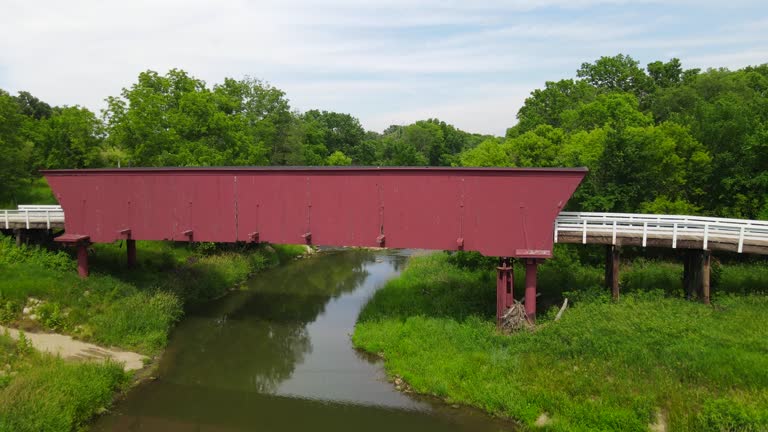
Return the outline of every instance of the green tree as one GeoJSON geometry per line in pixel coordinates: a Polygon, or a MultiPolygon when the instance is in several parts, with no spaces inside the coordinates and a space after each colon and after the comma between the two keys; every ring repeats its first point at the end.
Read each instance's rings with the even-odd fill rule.
{"type": "Polygon", "coordinates": [[[663,88],[673,87],[674,86],[680,84],[684,76],[684,73],[680,59],[674,58],[667,62],[658,61],[652,62],[647,65],[648,74],[656,86],[663,88]]]}
{"type": "Polygon", "coordinates": [[[596,88],[587,82],[582,80],[575,81],[570,79],[555,82],[549,81],[545,83],[545,88],[534,90],[517,113],[518,124],[506,133],[508,137],[529,131],[540,125],[549,125],[555,127],[560,127],[562,123],[561,115],[566,111],[574,109],[594,99],[597,93],[596,88]]]}
{"type": "Polygon", "coordinates": [[[708,212],[716,215],[748,218],[757,216],[766,204],[766,193],[768,186],[768,100],[765,96],[768,91],[768,67],[755,67],[733,72],[724,69],[712,70],[698,74],[677,86],[659,90],[651,104],[651,110],[658,121],[670,121],[686,126],[694,137],[704,145],[711,157],[711,175],[704,186],[707,192],[701,199],[701,206],[708,212]]]}
{"type": "Polygon", "coordinates": [[[101,121],[88,109],[77,106],[54,108],[52,114],[49,118],[40,121],[38,140],[35,144],[35,151],[36,159],[42,168],[86,168],[100,166],[100,156],[103,137],[103,127],[101,121]]]}
{"type": "Polygon", "coordinates": [[[362,142],[365,136],[365,132],[358,119],[348,114],[325,111],[311,110],[302,115],[305,121],[311,121],[319,125],[323,134],[323,141],[325,146],[329,152],[340,151],[347,154],[355,154],[356,149],[362,142]]]}
{"type": "Polygon", "coordinates": [[[686,130],[678,125],[666,124],[661,126],[631,127],[622,130],[606,129],[603,153],[597,163],[594,175],[596,181],[594,193],[600,197],[603,208],[593,208],[589,210],[607,210],[632,212],[663,197],[669,202],[682,201],[693,204],[701,189],[692,180],[705,173],[695,171],[690,168],[707,170],[709,166],[709,156],[703,146],[690,136],[686,130]]]}
{"type": "Polygon", "coordinates": [[[498,139],[487,139],[479,144],[475,147],[465,151],[459,155],[459,159],[461,166],[470,167],[507,167],[512,166],[512,161],[509,153],[510,151],[509,146],[501,145],[498,139]]]}
{"type": "Polygon", "coordinates": [[[589,130],[600,127],[609,126],[616,128],[639,126],[648,126],[653,124],[653,119],[651,115],[641,111],[637,98],[632,93],[612,92],[599,95],[592,101],[584,103],[573,109],[561,112],[562,126],[567,131],[584,130],[589,130]]]}
{"type": "Polygon", "coordinates": [[[435,166],[440,164],[442,156],[448,152],[442,130],[440,126],[432,122],[426,121],[419,121],[403,128],[402,135],[402,140],[410,146],[416,149],[426,160],[427,164],[435,166]]]}
{"type": "Polygon", "coordinates": [[[121,97],[109,97],[106,115],[108,134],[108,146],[124,149],[128,152],[133,165],[159,166],[259,165],[267,163],[271,144],[274,163],[284,163],[286,159],[285,146],[293,119],[281,92],[256,80],[247,79],[240,81],[226,79],[224,83],[211,90],[201,81],[180,70],[173,69],[163,76],[151,71],[141,73],[137,83],[122,91],[121,97]]]}
{"type": "Polygon", "coordinates": [[[508,139],[506,143],[510,152],[514,166],[527,167],[550,167],[557,166],[559,162],[557,157],[561,149],[565,135],[563,130],[547,125],[541,125],[530,131],[526,132],[514,138],[508,139]]]}
{"type": "Polygon", "coordinates": [[[611,57],[605,56],[601,57],[593,63],[584,62],[577,72],[577,76],[584,79],[590,84],[603,91],[617,91],[634,93],[641,100],[652,91],[652,81],[639,66],[638,62],[628,55],[619,54],[611,57]]]}
{"type": "Polygon", "coordinates": [[[285,165],[301,159],[301,142],[296,142],[299,136],[296,132],[296,114],[291,112],[289,102],[283,91],[263,81],[249,77],[239,80],[225,78],[224,83],[214,86],[214,92],[219,96],[225,114],[245,122],[241,125],[244,130],[245,139],[248,155],[241,163],[259,165],[267,163],[266,156],[272,165],[285,165]]]}
{"type": "Polygon", "coordinates": [[[326,164],[330,166],[348,166],[352,164],[352,158],[348,157],[342,152],[337,150],[327,157],[326,164]]]}
{"type": "Polygon", "coordinates": [[[28,175],[26,168],[31,154],[31,147],[22,138],[22,130],[25,119],[15,99],[4,91],[0,89],[0,198],[5,199],[12,198],[28,175]]]}
{"type": "Polygon", "coordinates": [[[381,139],[382,165],[395,166],[424,166],[428,165],[428,161],[424,155],[412,144],[403,139],[403,127],[388,128],[389,133],[385,134],[381,139]]]}
{"type": "Polygon", "coordinates": [[[21,113],[36,120],[48,118],[53,114],[53,110],[50,105],[42,101],[27,91],[19,91],[16,97],[14,97],[20,108],[21,113]]]}

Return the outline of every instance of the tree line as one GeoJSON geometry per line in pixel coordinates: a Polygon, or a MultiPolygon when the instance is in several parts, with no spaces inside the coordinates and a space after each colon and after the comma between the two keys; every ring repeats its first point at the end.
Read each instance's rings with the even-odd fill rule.
{"type": "Polygon", "coordinates": [[[128,166],[313,165],[564,167],[587,166],[591,171],[569,205],[570,210],[654,212],[768,219],[768,64],[732,71],[725,69],[684,69],[678,59],[649,63],[644,69],[632,57],[620,54],[580,65],[575,77],[548,83],[531,93],[517,114],[517,123],[502,137],[469,133],[434,118],[405,125],[393,125],[380,133],[364,130],[358,119],[349,114],[315,110],[300,112],[292,109],[284,92],[266,82],[248,77],[238,80],[230,78],[212,86],[177,68],[163,75],[148,70],[118,96],[108,97],[106,108],[98,115],[80,106],[52,106],[23,91],[14,96],[0,89],[0,198],[12,197],[44,168],[79,168],[128,166]]]}

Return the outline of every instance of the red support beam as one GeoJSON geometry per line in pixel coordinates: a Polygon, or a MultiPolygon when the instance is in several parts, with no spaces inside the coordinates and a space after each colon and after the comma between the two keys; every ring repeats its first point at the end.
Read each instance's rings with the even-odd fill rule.
{"type": "Polygon", "coordinates": [[[538,261],[535,259],[527,259],[525,265],[526,269],[525,276],[525,309],[527,317],[531,323],[535,323],[536,313],[537,280],[537,271],[538,261]]]}
{"type": "Polygon", "coordinates": [[[501,327],[502,322],[502,318],[507,309],[511,307],[513,300],[512,283],[512,268],[509,258],[500,258],[498,267],[497,268],[497,327],[501,327]]]}
{"type": "Polygon", "coordinates": [[[134,268],[136,265],[137,256],[136,253],[136,241],[130,238],[126,240],[127,258],[127,264],[129,268],[134,268]]]}
{"type": "Polygon", "coordinates": [[[505,308],[509,308],[513,305],[514,301],[514,297],[513,296],[514,292],[513,288],[514,280],[514,267],[511,262],[507,263],[509,269],[507,274],[505,304],[505,308]]]}
{"type": "Polygon", "coordinates": [[[89,276],[88,253],[88,242],[78,242],[77,245],[77,253],[78,273],[81,278],[86,278],[89,276]]]}
{"type": "Polygon", "coordinates": [[[77,248],[77,252],[78,274],[83,278],[88,277],[89,273],[88,258],[88,251],[87,249],[90,244],[90,238],[88,235],[84,235],[71,233],[66,233],[54,239],[54,241],[62,243],[70,246],[74,246],[77,248]]]}

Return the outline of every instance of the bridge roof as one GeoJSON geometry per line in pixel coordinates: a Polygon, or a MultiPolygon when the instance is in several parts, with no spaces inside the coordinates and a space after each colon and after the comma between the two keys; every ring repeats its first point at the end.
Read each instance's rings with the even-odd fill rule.
{"type": "Polygon", "coordinates": [[[425,167],[399,166],[394,167],[346,166],[341,167],[333,166],[225,166],[223,167],[136,167],[114,168],[72,169],[59,169],[41,170],[40,172],[46,174],[97,174],[102,173],[106,174],[129,173],[220,173],[247,172],[276,172],[280,173],[287,172],[292,174],[299,172],[348,174],[357,172],[372,173],[378,172],[385,173],[412,173],[423,174],[432,172],[436,173],[477,174],[542,173],[573,172],[588,172],[587,167],[563,168],[519,167],[502,168],[498,167],[425,167]]]}

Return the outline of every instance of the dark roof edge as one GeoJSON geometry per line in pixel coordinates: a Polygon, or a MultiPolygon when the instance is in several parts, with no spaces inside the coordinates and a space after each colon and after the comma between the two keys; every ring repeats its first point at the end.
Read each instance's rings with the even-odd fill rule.
{"type": "Polygon", "coordinates": [[[317,166],[313,167],[301,166],[232,166],[228,167],[144,167],[110,168],[72,169],[57,169],[39,170],[44,174],[65,174],[92,173],[96,174],[148,172],[163,173],[177,172],[181,173],[198,172],[234,172],[238,171],[245,172],[315,172],[401,172],[475,172],[492,173],[515,172],[588,172],[587,167],[565,168],[543,168],[539,167],[531,168],[479,167],[393,167],[347,166],[341,167],[317,166]]]}

